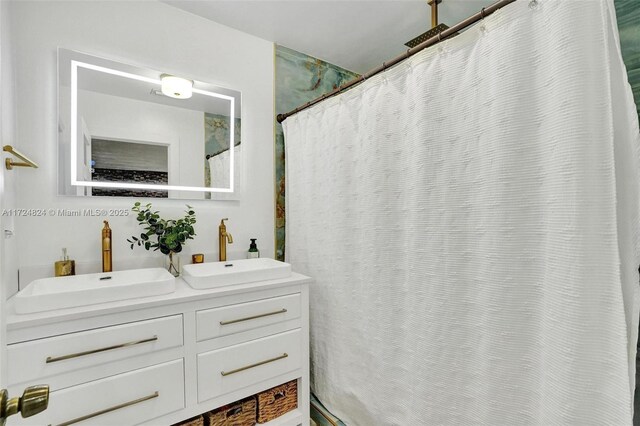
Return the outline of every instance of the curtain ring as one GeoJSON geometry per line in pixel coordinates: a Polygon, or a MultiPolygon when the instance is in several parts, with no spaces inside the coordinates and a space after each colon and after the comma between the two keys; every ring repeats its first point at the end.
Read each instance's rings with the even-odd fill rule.
{"type": "Polygon", "coordinates": [[[481,19],[484,20],[485,18],[485,10],[484,6],[481,10],[481,19]]]}
{"type": "Polygon", "coordinates": [[[438,42],[441,42],[441,37],[442,31],[438,32],[438,42]]]}
{"type": "Polygon", "coordinates": [[[387,68],[386,63],[387,62],[383,62],[383,70],[382,70],[383,72],[386,71],[387,68]]]}

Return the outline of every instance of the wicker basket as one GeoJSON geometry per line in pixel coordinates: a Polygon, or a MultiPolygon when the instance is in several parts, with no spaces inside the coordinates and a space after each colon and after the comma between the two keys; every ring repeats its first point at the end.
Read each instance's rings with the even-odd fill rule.
{"type": "Polygon", "coordinates": [[[255,426],[256,420],[256,400],[254,396],[219,408],[211,412],[205,413],[204,415],[208,426],[255,426]]]}
{"type": "Polygon", "coordinates": [[[275,387],[257,394],[258,408],[257,423],[265,423],[283,415],[284,414],[297,408],[298,395],[297,394],[297,379],[275,387]]]}
{"type": "Polygon", "coordinates": [[[204,426],[204,419],[202,415],[189,419],[185,420],[179,423],[174,424],[173,426],[204,426]]]}

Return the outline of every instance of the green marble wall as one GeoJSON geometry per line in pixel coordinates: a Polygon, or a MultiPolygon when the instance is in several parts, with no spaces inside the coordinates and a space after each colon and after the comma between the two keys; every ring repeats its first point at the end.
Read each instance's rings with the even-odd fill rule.
{"type": "MultiPolygon", "coordinates": [[[[229,123],[230,117],[223,115],[207,113],[205,111],[204,115],[205,137],[205,154],[211,155],[215,155],[229,148],[229,138],[230,140],[229,123]]],[[[235,118],[234,141],[234,145],[239,145],[241,141],[241,118],[235,118]]]]}
{"type": "MultiPolygon", "coordinates": [[[[636,102],[636,106],[640,104],[640,0],[615,0],[615,4],[621,43],[623,57],[627,68],[629,80],[633,90],[636,102]]],[[[638,110],[640,116],[640,105],[638,110]]]]}
{"type": "MultiPolygon", "coordinates": [[[[622,52],[625,64],[627,68],[628,76],[633,91],[638,112],[640,116],[640,0],[615,0],[615,4],[621,43],[622,52]]],[[[633,426],[640,426],[640,341],[639,339],[636,360],[636,386],[634,398],[634,411],[633,426]]]]}
{"type": "MultiPolygon", "coordinates": [[[[285,113],[332,90],[359,75],[323,61],[281,46],[276,46],[275,53],[275,106],[276,114],[285,113]]],[[[276,122],[275,141],[276,219],[276,258],[284,261],[285,247],[285,144],[282,126],[276,122]]]]}
{"type": "MultiPolygon", "coordinates": [[[[205,171],[205,178],[204,187],[211,187],[211,176],[209,168],[209,163],[206,158],[207,155],[216,155],[223,151],[227,150],[229,146],[230,135],[229,126],[230,117],[222,115],[208,113],[204,112],[205,141],[205,155],[203,159],[205,171]]],[[[241,118],[235,118],[234,141],[235,147],[241,143],[241,118]]],[[[212,193],[206,193],[204,198],[210,198],[212,193]]]]}

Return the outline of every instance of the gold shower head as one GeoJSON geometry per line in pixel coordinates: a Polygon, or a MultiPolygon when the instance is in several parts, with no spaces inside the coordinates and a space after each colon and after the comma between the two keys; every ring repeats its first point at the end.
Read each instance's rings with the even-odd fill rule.
{"type": "Polygon", "coordinates": [[[446,24],[438,24],[437,26],[431,29],[409,41],[405,43],[405,46],[412,48],[427,40],[432,37],[436,36],[441,32],[449,28],[446,24]]]}
{"type": "Polygon", "coordinates": [[[431,0],[427,2],[431,9],[431,14],[432,28],[424,33],[405,43],[405,46],[412,48],[437,35],[441,32],[449,28],[446,24],[438,23],[438,4],[444,0],[431,0]]]}

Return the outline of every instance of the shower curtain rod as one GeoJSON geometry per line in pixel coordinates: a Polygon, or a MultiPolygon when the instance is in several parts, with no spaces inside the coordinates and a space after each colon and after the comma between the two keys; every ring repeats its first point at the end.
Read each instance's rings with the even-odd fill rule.
{"type": "Polygon", "coordinates": [[[350,81],[323,95],[291,111],[284,114],[278,114],[276,118],[280,124],[287,118],[293,115],[340,93],[391,67],[425,49],[434,45],[448,38],[456,33],[481,20],[507,5],[517,0],[500,0],[495,3],[481,10],[475,14],[455,25],[441,32],[436,36],[430,38],[417,46],[410,48],[404,53],[396,57],[369,71],[358,78],[350,81]]]}
{"type": "MultiPolygon", "coordinates": [[[[212,157],[219,155],[229,150],[229,148],[224,148],[226,149],[223,149],[214,154],[207,154],[205,155],[205,159],[208,160],[212,157]]],[[[240,145],[241,143],[241,141],[239,141],[233,145],[236,147],[240,145]]]]}

